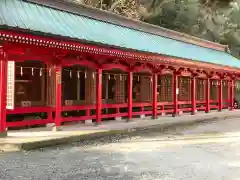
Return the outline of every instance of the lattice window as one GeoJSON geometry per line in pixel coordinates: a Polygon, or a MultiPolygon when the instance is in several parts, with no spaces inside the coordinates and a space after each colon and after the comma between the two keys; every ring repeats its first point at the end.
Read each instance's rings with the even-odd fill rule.
{"type": "Polygon", "coordinates": [[[116,74],[116,91],[115,95],[116,103],[124,103],[125,101],[125,92],[126,94],[125,89],[125,80],[123,76],[123,75],[118,74],[117,76],[116,74]]]}
{"type": "Polygon", "coordinates": [[[172,75],[163,75],[158,78],[158,90],[159,94],[158,101],[163,102],[172,102],[173,100],[173,90],[172,75]]]}
{"type": "Polygon", "coordinates": [[[186,77],[180,76],[178,80],[179,94],[179,101],[190,101],[191,99],[191,81],[190,77],[186,77]]]}
{"type": "Polygon", "coordinates": [[[210,81],[210,100],[218,100],[218,96],[219,92],[218,87],[218,80],[213,79],[211,80],[210,81]]]}
{"type": "Polygon", "coordinates": [[[140,89],[141,101],[143,102],[147,102],[151,101],[152,97],[151,84],[151,76],[144,76],[144,75],[139,78],[141,79],[140,86],[141,88],[140,89]]]}
{"type": "Polygon", "coordinates": [[[223,100],[228,100],[229,89],[228,86],[229,88],[228,83],[230,81],[227,80],[223,80],[222,83],[222,94],[223,100]]]}
{"type": "Polygon", "coordinates": [[[197,78],[196,81],[196,95],[197,101],[204,101],[205,99],[205,81],[206,80],[202,79],[197,78]]]}
{"type": "Polygon", "coordinates": [[[96,76],[95,72],[91,71],[87,71],[86,73],[85,84],[85,93],[86,99],[85,97],[86,104],[94,104],[96,100],[96,79],[95,75],[96,76]]]}

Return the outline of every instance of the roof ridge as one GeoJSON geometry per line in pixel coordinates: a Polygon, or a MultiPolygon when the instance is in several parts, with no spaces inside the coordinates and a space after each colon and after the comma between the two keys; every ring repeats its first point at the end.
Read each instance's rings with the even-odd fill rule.
{"type": "Polygon", "coordinates": [[[24,1],[41,5],[67,12],[72,13],[101,21],[102,21],[116,25],[125,27],[152,34],[169,38],[187,43],[192,44],[203,47],[220,51],[225,51],[229,47],[226,45],[224,45],[196,37],[183,33],[182,33],[168,29],[158,26],[151,24],[146,23],[141,21],[135,20],[118,15],[111,12],[102,10],[92,7],[74,2],[70,2],[66,0],[22,0],[20,1],[24,1]]]}

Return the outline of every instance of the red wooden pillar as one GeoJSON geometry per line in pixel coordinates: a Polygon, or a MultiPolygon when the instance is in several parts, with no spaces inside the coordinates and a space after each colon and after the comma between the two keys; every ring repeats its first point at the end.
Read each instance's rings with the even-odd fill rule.
{"type": "Polygon", "coordinates": [[[233,80],[235,79],[231,80],[230,87],[230,110],[234,109],[234,105],[235,93],[235,80],[233,80]]]}
{"type": "Polygon", "coordinates": [[[210,80],[208,77],[206,80],[205,86],[205,90],[206,96],[205,94],[206,100],[206,108],[205,112],[208,113],[209,113],[210,109],[210,80]]]}
{"type": "Polygon", "coordinates": [[[3,51],[2,53],[0,48],[0,107],[0,137],[5,137],[7,136],[6,121],[6,107],[7,89],[7,60],[6,55],[3,51]]]}
{"type": "Polygon", "coordinates": [[[192,110],[191,114],[194,115],[196,112],[196,77],[193,76],[192,78],[191,85],[191,96],[192,100],[191,98],[192,102],[192,110]]]}
{"type": "Polygon", "coordinates": [[[98,68],[96,74],[96,124],[100,124],[101,123],[101,119],[102,105],[102,69],[100,68],[98,68]]]}
{"type": "Polygon", "coordinates": [[[223,93],[222,95],[223,89],[222,84],[223,84],[221,79],[219,79],[218,82],[218,92],[219,90],[218,97],[218,103],[219,101],[218,106],[218,111],[222,111],[223,101],[223,93]]]}
{"type": "Polygon", "coordinates": [[[158,75],[154,73],[153,73],[152,77],[153,81],[152,90],[152,112],[153,110],[152,114],[152,118],[155,119],[157,118],[157,84],[158,80],[156,79],[158,79],[158,75]]]}
{"type": "Polygon", "coordinates": [[[128,72],[128,121],[132,120],[132,97],[133,83],[133,72],[128,72]]]}
{"type": "Polygon", "coordinates": [[[55,95],[56,93],[55,102],[55,113],[56,111],[55,118],[55,125],[56,129],[54,130],[58,130],[60,128],[62,119],[61,115],[62,107],[62,79],[61,81],[62,77],[61,78],[62,74],[62,66],[59,64],[55,66],[55,71],[56,79],[55,84],[56,82],[55,87],[55,95]]]}
{"type": "Polygon", "coordinates": [[[178,113],[178,94],[179,94],[178,90],[179,92],[178,87],[178,76],[175,72],[173,75],[173,109],[174,107],[173,112],[173,117],[175,117],[178,113]]]}

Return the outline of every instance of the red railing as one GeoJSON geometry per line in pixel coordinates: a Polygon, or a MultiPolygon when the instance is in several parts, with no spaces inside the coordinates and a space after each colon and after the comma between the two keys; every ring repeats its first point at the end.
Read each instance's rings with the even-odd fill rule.
{"type": "Polygon", "coordinates": [[[210,110],[213,109],[218,109],[219,105],[219,101],[217,100],[210,100],[210,110]]]}
{"type": "Polygon", "coordinates": [[[91,111],[91,110],[95,110],[96,108],[96,106],[94,105],[74,105],[72,106],[62,106],[62,112],[79,111],[84,111],[85,113],[85,115],[77,116],[72,116],[66,117],[62,116],[62,122],[81,121],[83,121],[91,119],[96,119],[96,115],[94,113],[92,116],[91,111]]]}
{"type": "Polygon", "coordinates": [[[186,112],[191,112],[192,110],[192,102],[190,101],[178,101],[178,105],[179,111],[186,112]]]}
{"type": "Polygon", "coordinates": [[[137,103],[133,103],[133,109],[132,115],[134,116],[141,115],[152,115],[152,104],[151,102],[135,102],[137,103]],[[140,108],[140,111],[135,112],[135,109],[134,108],[140,108]],[[151,110],[149,110],[150,108],[151,110]]]}
{"type": "Polygon", "coordinates": [[[205,111],[206,109],[206,101],[196,101],[196,110],[199,111],[205,111]]]}
{"type": "Polygon", "coordinates": [[[17,120],[13,122],[7,122],[6,125],[8,127],[20,127],[29,126],[38,125],[42,125],[50,123],[54,123],[53,122],[52,114],[53,110],[51,107],[22,107],[20,108],[16,108],[13,110],[7,110],[7,115],[22,115],[36,113],[47,113],[47,118],[45,119],[35,119],[21,120],[17,120]]]}
{"type": "Polygon", "coordinates": [[[225,109],[229,109],[227,108],[231,107],[231,100],[223,100],[222,108],[225,109]]]}
{"type": "Polygon", "coordinates": [[[157,105],[157,110],[158,108],[157,113],[163,115],[166,113],[173,113],[173,102],[158,102],[157,105]]]}
{"type": "Polygon", "coordinates": [[[125,113],[124,110],[122,112],[122,109],[127,109],[128,108],[128,104],[126,103],[122,103],[124,104],[103,104],[102,107],[103,111],[104,111],[107,113],[103,113],[102,116],[101,114],[102,118],[111,118],[122,117],[126,117],[128,114],[127,110],[125,113]],[[112,110],[115,112],[107,112],[108,111],[110,110],[112,110]]]}

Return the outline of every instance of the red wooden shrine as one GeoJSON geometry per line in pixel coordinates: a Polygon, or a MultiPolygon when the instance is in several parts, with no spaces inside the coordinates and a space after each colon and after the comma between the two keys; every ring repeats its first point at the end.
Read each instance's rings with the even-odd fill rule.
{"type": "MultiPolygon", "coordinates": [[[[236,81],[239,77],[240,71],[236,68],[201,62],[194,62],[179,58],[142,52],[136,52],[97,45],[89,45],[69,40],[26,33],[10,29],[0,30],[0,38],[1,42],[0,53],[0,132],[5,132],[9,128],[23,127],[55,123],[56,128],[66,122],[92,120],[98,124],[105,120],[120,118],[124,118],[131,121],[133,117],[146,116],[158,117],[170,114],[174,116],[184,113],[196,114],[199,110],[207,113],[212,110],[233,109],[236,81]]],[[[227,48],[221,45],[201,40],[201,46],[218,50],[227,48]]]]}

